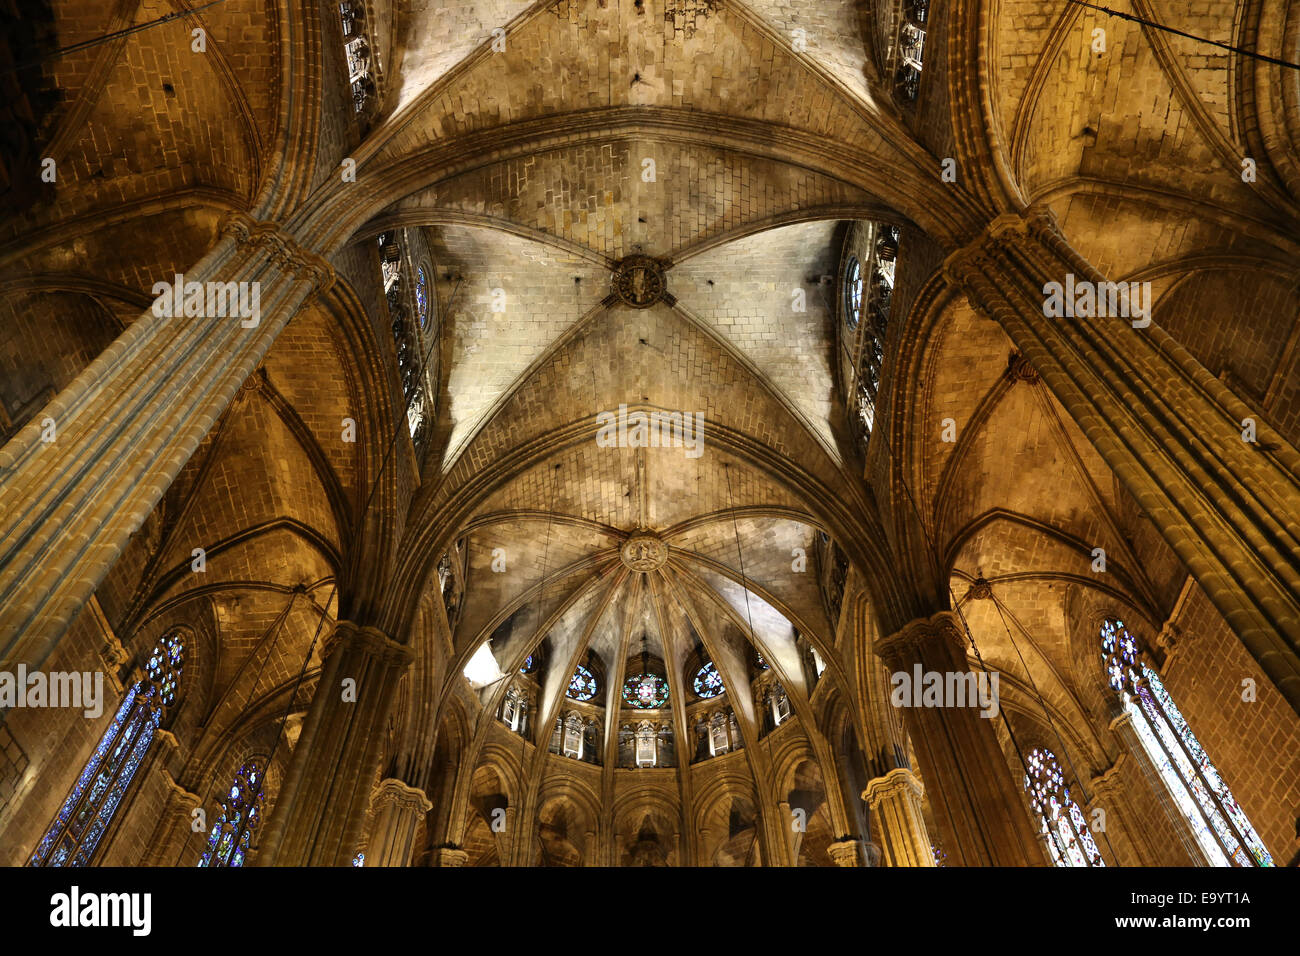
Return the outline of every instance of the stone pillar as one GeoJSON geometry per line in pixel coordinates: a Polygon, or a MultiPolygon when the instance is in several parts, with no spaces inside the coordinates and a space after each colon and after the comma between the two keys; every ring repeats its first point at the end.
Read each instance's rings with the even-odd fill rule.
{"type": "Polygon", "coordinates": [[[250,297],[255,288],[259,299],[255,325],[213,297],[213,309],[225,316],[159,317],[150,308],[0,450],[0,604],[0,659],[8,669],[20,662],[36,668],[44,662],[128,542],[303,301],[333,279],[329,264],[299,249],[275,227],[235,213],[223,223],[221,238],[204,258],[183,275],[185,285],[201,284],[206,313],[209,283],[237,283],[250,297]]]}
{"type": "Polygon", "coordinates": [[[388,778],[380,782],[371,803],[378,809],[366,856],[366,865],[378,867],[402,867],[411,866],[416,848],[414,842],[422,817],[432,809],[432,804],[423,791],[394,778],[388,778]]]}
{"type": "Polygon", "coordinates": [[[193,865],[206,849],[209,832],[192,832],[193,810],[202,805],[202,798],[197,794],[188,791],[176,781],[165,768],[161,772],[167,785],[167,797],[144,854],[138,865],[144,867],[184,865],[193,865]],[[193,841],[188,854],[194,859],[185,859],[180,847],[191,840],[193,841]]]}
{"type": "MultiPolygon", "coordinates": [[[[1133,843],[1136,849],[1140,846],[1144,864],[1150,859],[1150,865],[1186,865],[1198,866],[1211,865],[1209,859],[1196,841],[1184,816],[1175,803],[1134,728],[1132,715],[1117,708],[1118,712],[1109,725],[1121,742],[1124,750],[1121,760],[1126,756],[1134,762],[1134,773],[1130,775],[1131,786],[1138,779],[1145,779],[1155,800],[1161,807],[1176,843],[1149,832],[1150,828],[1137,827],[1133,843]]],[[[1118,807],[1112,803],[1112,812],[1118,807]]],[[[1126,818],[1136,815],[1126,814],[1126,818]]]]}
{"type": "Polygon", "coordinates": [[[1103,290],[1114,287],[1067,244],[1049,210],[1034,210],[1026,215],[1001,215],[978,240],[951,256],[943,268],[951,284],[965,291],[974,307],[998,322],[1121,481],[1291,706],[1300,711],[1300,453],[1155,324],[1134,328],[1132,315],[1093,317],[1045,316],[1048,282],[1077,289],[1081,281],[1103,290]],[[1242,441],[1243,419],[1256,421],[1257,442],[1242,441]]]}
{"type": "Polygon", "coordinates": [[[867,803],[872,818],[879,826],[883,844],[880,854],[884,865],[895,867],[934,867],[934,857],[924,819],[922,804],[923,788],[921,781],[910,769],[900,767],[870,781],[861,796],[867,803]]]}
{"type": "Polygon", "coordinates": [[[385,727],[399,678],[413,655],[410,649],[386,638],[379,630],[340,620],[324,649],[321,677],[266,830],[259,845],[258,865],[285,866],[345,866],[350,863],[361,835],[385,727]],[[355,680],[354,691],[348,693],[343,681],[355,680]]]}
{"type": "Polygon", "coordinates": [[[859,841],[850,839],[833,842],[828,848],[828,854],[836,866],[843,867],[860,867],[859,841]]]}
{"type": "MultiPolygon", "coordinates": [[[[956,866],[1020,866],[1044,864],[1030,822],[1007,768],[990,720],[982,717],[974,701],[965,706],[905,706],[901,708],[929,790],[931,806],[945,849],[956,866]]],[[[877,642],[874,648],[892,670],[913,676],[918,665],[922,673],[961,674],[969,673],[962,630],[954,612],[946,611],[908,623],[902,630],[877,642]]]]}
{"type": "Polygon", "coordinates": [[[1089,781],[1089,802],[1081,808],[1090,826],[1095,811],[1099,809],[1103,812],[1103,832],[1094,832],[1093,837],[1109,864],[1136,866],[1151,866],[1168,865],[1168,857],[1155,851],[1150,841],[1159,838],[1146,827],[1135,825],[1138,815],[1134,813],[1124,782],[1140,772],[1135,761],[1126,753],[1122,753],[1107,771],[1089,781]]]}

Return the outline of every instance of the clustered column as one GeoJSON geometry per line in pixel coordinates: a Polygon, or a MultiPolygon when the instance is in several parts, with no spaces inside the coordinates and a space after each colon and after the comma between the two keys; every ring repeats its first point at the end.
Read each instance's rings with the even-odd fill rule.
{"type": "Polygon", "coordinates": [[[424,792],[395,778],[387,778],[381,782],[373,797],[372,806],[376,807],[376,819],[367,849],[366,866],[401,867],[410,866],[416,850],[415,841],[421,820],[433,807],[424,792]]]}
{"type": "MultiPolygon", "coordinates": [[[[256,860],[258,865],[340,866],[349,864],[361,835],[379,759],[383,733],[402,672],[409,665],[412,655],[410,648],[393,642],[378,630],[341,620],[324,649],[322,674],[256,860]]],[[[396,845],[390,853],[401,855],[396,845]]]]}
{"type": "Polygon", "coordinates": [[[882,861],[885,866],[908,867],[935,866],[933,851],[928,842],[921,800],[924,791],[920,780],[910,768],[897,767],[882,776],[871,779],[861,796],[867,803],[873,819],[880,828],[883,840],[882,861]]]}
{"type": "MultiPolygon", "coordinates": [[[[911,706],[912,699],[902,708],[908,731],[929,786],[931,807],[949,858],[960,866],[1017,866],[1040,865],[1044,862],[1022,801],[1015,790],[989,719],[982,717],[975,703],[945,701],[946,706],[911,706]]],[[[875,650],[893,671],[913,675],[918,664],[922,673],[941,675],[968,673],[962,630],[955,614],[947,611],[912,621],[901,630],[876,642],[875,650]]]]}
{"type": "Polygon", "coordinates": [[[182,278],[203,288],[201,314],[168,318],[148,309],[0,451],[0,498],[6,505],[0,516],[0,663],[40,667],[123,549],[292,316],[311,294],[332,281],[332,270],[325,261],[296,247],[277,227],[232,214],[214,248],[182,278]],[[228,296],[242,288],[251,318],[244,319],[228,296]],[[219,300],[223,317],[205,314],[219,300]],[[251,309],[255,289],[258,309],[251,309]]]}
{"type": "Polygon", "coordinates": [[[1300,453],[1154,323],[1150,323],[1150,295],[1125,283],[1122,294],[1067,244],[1049,210],[1035,209],[1025,216],[1000,216],[980,239],[950,257],[944,268],[950,282],[965,291],[972,304],[1000,325],[1097,449],[1292,707],[1300,714],[1300,453]],[[1094,303],[1075,296],[1064,317],[1047,304],[1049,288],[1093,290],[1094,303]],[[1242,439],[1245,419],[1255,422],[1255,442],[1242,439]]]}

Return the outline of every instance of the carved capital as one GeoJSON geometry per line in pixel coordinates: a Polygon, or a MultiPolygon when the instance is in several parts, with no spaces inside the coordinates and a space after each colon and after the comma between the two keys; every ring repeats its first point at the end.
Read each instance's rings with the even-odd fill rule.
{"type": "Polygon", "coordinates": [[[358,625],[348,620],[338,621],[332,634],[327,638],[322,649],[322,660],[327,660],[337,651],[360,652],[379,659],[384,663],[392,665],[405,665],[414,657],[412,648],[393,641],[376,628],[358,625]]]}
{"type": "Polygon", "coordinates": [[[432,808],[432,804],[423,791],[411,786],[396,778],[385,778],[376,788],[371,801],[378,807],[392,806],[400,810],[408,810],[421,813],[428,813],[432,808]]]}
{"type": "Polygon", "coordinates": [[[859,841],[850,839],[833,842],[828,847],[827,852],[836,866],[845,867],[858,867],[860,862],[859,849],[859,841]]]}
{"type": "Polygon", "coordinates": [[[435,849],[434,858],[438,867],[463,867],[468,859],[468,852],[460,849],[445,847],[435,849]]]}
{"type": "Polygon", "coordinates": [[[256,220],[242,212],[232,211],[221,220],[218,228],[221,235],[232,237],[239,249],[258,248],[266,250],[269,259],[284,271],[311,283],[315,292],[326,291],[335,281],[335,273],[331,264],[320,256],[303,248],[277,224],[256,220]]]}
{"type": "Polygon", "coordinates": [[[964,631],[955,612],[942,610],[928,618],[915,619],[893,634],[879,639],[873,644],[873,650],[889,667],[902,668],[921,659],[921,650],[927,645],[936,642],[946,642],[961,660],[965,661],[966,647],[964,631]]]}
{"type": "Polygon", "coordinates": [[[899,767],[869,781],[861,795],[873,812],[877,810],[880,804],[888,799],[909,795],[919,801],[924,796],[924,786],[919,777],[909,768],[899,767]]]}

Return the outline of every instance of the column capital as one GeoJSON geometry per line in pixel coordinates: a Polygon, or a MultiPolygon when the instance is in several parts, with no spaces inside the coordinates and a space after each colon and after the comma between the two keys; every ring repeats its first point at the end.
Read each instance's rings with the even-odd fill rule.
{"type": "Polygon", "coordinates": [[[335,270],[326,259],[303,247],[277,223],[259,220],[237,210],[226,213],[218,225],[219,233],[233,239],[238,249],[255,248],[265,249],[270,259],[287,271],[310,282],[316,291],[326,291],[335,281],[335,270]]]}
{"type": "Polygon", "coordinates": [[[1049,206],[1036,204],[1019,211],[1003,213],[993,218],[982,231],[966,244],[949,255],[940,268],[947,282],[954,287],[964,287],[985,262],[1000,248],[1033,240],[1041,241],[1061,236],[1059,222],[1054,211],[1049,206]]]}
{"type": "Polygon", "coordinates": [[[362,626],[348,620],[340,620],[324,643],[322,650],[322,660],[326,660],[339,651],[358,651],[377,658],[386,664],[403,665],[410,662],[414,655],[412,648],[392,640],[377,628],[362,626]]]}
{"type": "Polygon", "coordinates": [[[889,665],[895,667],[917,660],[921,648],[934,642],[946,643],[963,662],[966,657],[965,632],[955,611],[941,611],[927,618],[916,618],[891,635],[880,638],[874,642],[873,651],[889,665]]]}
{"type": "Polygon", "coordinates": [[[167,768],[162,768],[161,773],[168,790],[169,797],[183,804],[188,804],[194,807],[202,805],[202,797],[190,791],[176,780],[167,768]]]}
{"type": "Polygon", "coordinates": [[[828,847],[827,852],[837,867],[858,867],[860,862],[859,851],[859,841],[852,839],[846,839],[831,843],[828,847]]]}
{"type": "MultiPolygon", "coordinates": [[[[1111,766],[1100,774],[1092,778],[1089,782],[1094,801],[1099,797],[1105,797],[1114,793],[1116,789],[1123,787],[1123,781],[1119,779],[1123,772],[1121,768],[1127,761],[1129,756],[1125,753],[1121,753],[1111,766]]],[[[1124,714],[1123,719],[1131,720],[1130,715],[1124,714]]],[[[1112,726],[1122,718],[1117,718],[1112,722],[1112,726]]]]}
{"type": "Polygon", "coordinates": [[[396,778],[386,778],[378,784],[372,797],[372,803],[380,807],[391,805],[399,809],[408,809],[427,814],[432,808],[432,804],[423,790],[411,786],[396,778]]]}
{"type": "Polygon", "coordinates": [[[468,859],[468,852],[462,849],[446,847],[439,847],[434,852],[434,858],[438,867],[463,867],[468,859]]]}
{"type": "Polygon", "coordinates": [[[920,778],[909,768],[897,767],[880,777],[874,778],[868,782],[861,796],[871,810],[875,811],[883,800],[897,794],[906,792],[918,799],[923,798],[924,786],[920,778]]]}

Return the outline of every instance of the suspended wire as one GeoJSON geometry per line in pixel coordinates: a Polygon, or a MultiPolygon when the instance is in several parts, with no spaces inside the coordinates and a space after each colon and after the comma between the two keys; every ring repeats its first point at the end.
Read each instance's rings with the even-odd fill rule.
{"type": "MultiPolygon", "coordinates": [[[[371,485],[357,524],[355,539],[360,540],[365,521],[378,490],[381,478],[399,442],[405,436],[409,439],[409,423],[404,406],[397,415],[397,427],[389,442],[374,481],[371,485]]],[[[330,601],[326,601],[325,608],[300,672],[299,685],[304,676],[330,603],[337,592],[337,577],[332,587],[330,601]]],[[[288,701],[285,716],[275,742],[277,747],[297,693],[297,688],[288,701]]],[[[434,347],[438,344],[439,336],[434,336],[424,356],[422,370],[427,369],[434,347]]],[[[451,308],[461,287],[461,279],[458,275],[457,282],[448,300],[447,309],[451,308]]],[[[329,788],[326,793],[324,802],[328,803],[340,775],[331,776],[329,788]]],[[[439,334],[442,326],[441,316],[439,316],[439,334]]],[[[404,401],[405,393],[399,389],[404,401]]]]}
{"type": "MultiPolygon", "coordinates": [[[[723,466],[728,492],[728,503],[733,523],[733,531],[735,536],[742,587],[744,593],[750,640],[756,642],[757,638],[754,630],[750,600],[750,592],[744,567],[743,555],[730,479],[730,464],[725,462],[723,466]]],[[[766,744],[769,763],[772,759],[771,733],[760,737],[766,744]]],[[[756,805],[759,809],[761,820],[761,810],[763,803],[757,790],[758,783],[756,778],[754,782],[756,805]]],[[[758,831],[756,826],[754,840],[757,841],[758,831]]]]}
{"type": "MultiPolygon", "coordinates": [[[[1092,798],[1085,784],[1083,776],[1079,774],[1070,756],[1070,749],[1066,744],[1056,724],[1022,653],[1007,624],[1006,615],[1010,615],[1021,631],[1032,640],[1032,636],[1011,610],[993,593],[990,586],[991,598],[999,614],[1010,642],[1018,657],[1032,689],[1042,709],[1046,720],[1057,740],[1061,751],[1061,756],[1083,795],[1085,804],[1091,803],[1092,798]]],[[[1113,859],[1118,859],[1105,827],[1100,830],[1113,859]]],[[[1053,829],[1049,826],[1049,832],[1053,829]]]]}
{"type": "MultiPolygon", "coordinates": [[[[320,638],[324,623],[337,596],[338,580],[336,575],[331,583],[330,593],[324,604],[311,641],[306,651],[292,691],[286,702],[285,710],[278,723],[277,733],[263,772],[263,784],[267,780],[286,727],[320,638]]],[[[373,502],[383,474],[398,443],[405,432],[409,437],[409,424],[404,412],[397,415],[398,421],[396,430],[387,447],[358,519],[356,535],[358,540],[367,515],[373,502]]],[[[461,280],[459,276],[448,301],[447,309],[451,308],[461,288],[461,280]]],[[[424,358],[425,369],[440,336],[435,335],[424,358]]],[[[338,775],[332,777],[326,797],[327,803],[338,775]]],[[[442,322],[440,318],[438,329],[440,334],[442,322]]]]}
{"type": "Polygon", "coordinates": [[[79,42],[18,63],[3,70],[4,73],[18,72],[70,54],[94,47],[141,32],[166,23],[191,16],[226,1],[224,0],[211,0],[207,3],[188,9],[171,13],[147,22],[137,24],[84,41],[79,42]]]}
{"type": "Polygon", "coordinates": [[[1287,68],[1300,70],[1300,63],[1271,56],[1239,46],[1209,39],[1132,14],[1119,11],[1083,0],[1068,0],[1068,2],[1161,31],[1179,36],[1258,60],[1287,68]]]}
{"type": "MultiPolygon", "coordinates": [[[[245,703],[245,707],[255,699],[261,677],[267,663],[271,658],[298,596],[302,592],[296,588],[290,595],[290,600],[271,626],[274,630],[274,635],[270,644],[260,662],[245,703]]],[[[217,774],[220,768],[215,766],[207,785],[207,791],[199,803],[200,807],[206,805],[218,781],[217,774]]],[[[181,858],[189,848],[191,839],[195,831],[192,829],[179,848],[173,866],[179,866],[181,858]]],[[[262,773],[261,783],[265,785],[268,766],[262,773]]],[[[263,790],[260,786],[258,795],[254,800],[254,806],[261,798],[263,790]]],[[[247,828],[247,818],[240,822],[247,828]]],[[[238,849],[237,840],[234,849],[238,849]]]]}
{"type": "MultiPolygon", "coordinates": [[[[989,669],[983,659],[968,622],[951,587],[950,576],[947,585],[950,603],[960,620],[967,639],[975,655],[978,665],[985,674],[989,674],[989,669]]],[[[914,516],[924,535],[932,555],[938,555],[936,544],[905,479],[900,473],[898,480],[906,496],[914,516]]],[[[999,706],[999,715],[1026,777],[1030,776],[1028,765],[1015,733],[1003,708],[999,706]]],[[[893,449],[885,442],[885,451],[892,459],[893,449]]]]}

